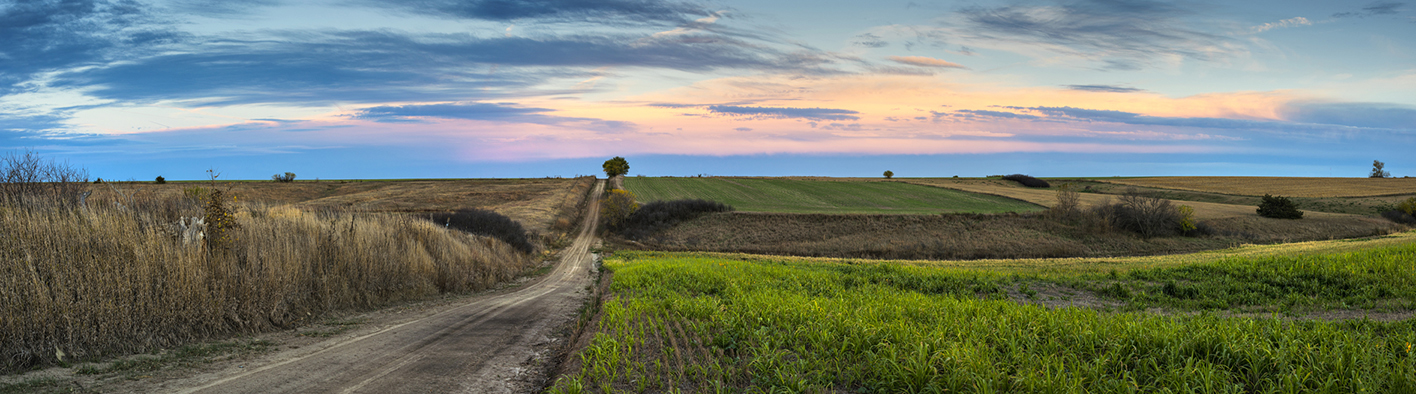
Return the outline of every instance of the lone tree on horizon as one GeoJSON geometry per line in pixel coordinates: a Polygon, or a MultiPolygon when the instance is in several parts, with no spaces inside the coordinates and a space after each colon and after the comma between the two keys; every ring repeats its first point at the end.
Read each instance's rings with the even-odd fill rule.
{"type": "Polygon", "coordinates": [[[622,157],[617,156],[604,162],[603,169],[607,176],[611,178],[621,175],[626,175],[630,167],[626,160],[622,157]]]}
{"type": "Polygon", "coordinates": [[[1368,178],[1385,178],[1390,177],[1390,173],[1384,170],[1385,163],[1378,160],[1374,160],[1373,164],[1373,168],[1368,178]]]}
{"type": "Polygon", "coordinates": [[[885,171],[884,171],[883,175],[886,179],[890,179],[892,178],[894,174],[892,171],[888,170],[887,170],[885,171]]]}

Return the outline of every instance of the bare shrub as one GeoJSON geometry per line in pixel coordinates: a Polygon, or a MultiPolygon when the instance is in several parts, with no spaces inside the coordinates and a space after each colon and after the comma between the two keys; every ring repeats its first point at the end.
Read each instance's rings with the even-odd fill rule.
{"type": "Polygon", "coordinates": [[[20,152],[12,152],[0,158],[0,199],[16,202],[34,198],[51,199],[68,203],[77,203],[81,193],[89,187],[87,170],[71,166],[67,163],[44,159],[31,149],[20,152]]]}
{"type": "Polygon", "coordinates": [[[1179,208],[1168,200],[1147,196],[1131,188],[1114,203],[1108,203],[1097,206],[1092,209],[1094,215],[1108,222],[1115,228],[1133,232],[1147,238],[1174,235],[1182,230],[1181,225],[1184,220],[1184,216],[1179,208]]]}
{"type": "Polygon", "coordinates": [[[1080,206],[1080,194],[1077,192],[1072,184],[1065,184],[1058,187],[1056,194],[1057,203],[1048,209],[1047,215],[1054,220],[1072,223],[1080,220],[1081,213],[1080,206]]]}

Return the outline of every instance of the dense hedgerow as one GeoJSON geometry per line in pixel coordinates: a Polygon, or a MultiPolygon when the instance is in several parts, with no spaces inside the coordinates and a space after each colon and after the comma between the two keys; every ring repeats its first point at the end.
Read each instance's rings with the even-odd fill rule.
{"type": "Polygon", "coordinates": [[[733,211],[731,206],[717,202],[699,199],[685,199],[669,201],[657,201],[642,205],[631,214],[619,231],[623,235],[632,239],[639,239],[675,225],[681,222],[693,219],[708,213],[733,211]]]}
{"type": "Polygon", "coordinates": [[[1266,195],[1265,193],[1257,210],[1257,214],[1264,217],[1286,219],[1302,219],[1303,212],[1297,209],[1297,203],[1286,197],[1266,195]]]}
{"type": "Polygon", "coordinates": [[[1045,188],[1050,187],[1049,182],[1026,175],[1020,174],[1013,174],[1002,177],[1003,179],[1017,182],[1027,187],[1040,188],[1045,188]]]}
{"type": "Polygon", "coordinates": [[[1394,222],[1411,225],[1416,225],[1416,217],[1400,210],[1389,210],[1384,212],[1380,215],[1394,222]]]}
{"type": "Polygon", "coordinates": [[[1382,216],[1394,222],[1412,225],[1416,225],[1416,197],[1412,197],[1401,202],[1392,209],[1383,211],[1382,216]]]}
{"type": "Polygon", "coordinates": [[[470,233],[497,238],[526,253],[533,253],[535,248],[528,239],[526,231],[521,224],[501,214],[491,211],[472,208],[459,210],[451,213],[436,213],[429,216],[430,220],[441,225],[470,233]]]}

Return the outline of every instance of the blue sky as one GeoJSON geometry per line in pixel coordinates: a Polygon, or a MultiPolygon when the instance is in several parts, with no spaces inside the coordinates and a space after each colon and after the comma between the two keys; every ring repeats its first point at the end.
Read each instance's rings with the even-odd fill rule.
{"type": "Polygon", "coordinates": [[[627,156],[633,175],[877,175],[888,168],[900,176],[975,176],[1010,173],[1056,176],[1223,175],[1364,176],[1373,160],[1383,160],[1394,175],[1416,175],[1416,93],[1416,3],[1313,1],[1187,2],[1124,0],[1058,1],[813,1],[492,0],[0,1],[0,150],[30,149],[83,167],[105,179],[201,179],[212,168],[233,179],[261,179],[290,170],[304,179],[570,176],[594,173],[608,156],[627,156]]]}

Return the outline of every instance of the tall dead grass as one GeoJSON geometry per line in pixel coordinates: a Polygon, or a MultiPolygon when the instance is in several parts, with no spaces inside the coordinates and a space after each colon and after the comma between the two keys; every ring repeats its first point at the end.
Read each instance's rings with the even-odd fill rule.
{"type": "Polygon", "coordinates": [[[427,221],[397,214],[314,214],[287,207],[244,206],[236,209],[235,224],[224,247],[204,246],[202,242],[183,242],[173,229],[171,215],[202,216],[202,210],[192,201],[147,202],[164,208],[139,209],[109,201],[89,201],[86,207],[32,200],[0,202],[0,344],[0,368],[11,371],[37,365],[116,354],[142,352],[214,336],[289,327],[333,310],[367,308],[447,293],[479,290],[512,278],[530,268],[531,258],[501,241],[445,229],[427,221]]]}

